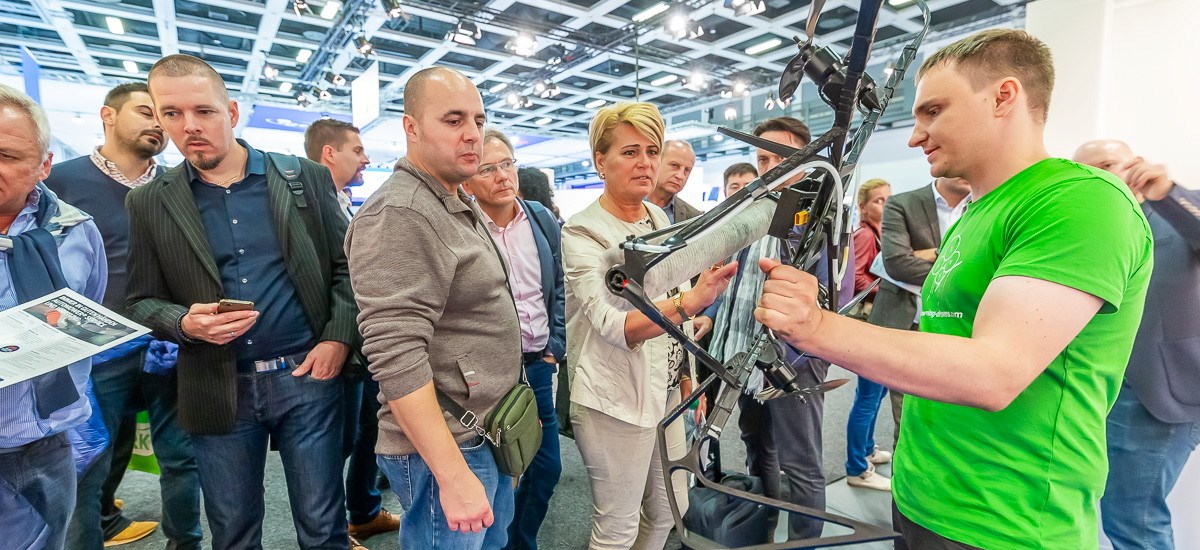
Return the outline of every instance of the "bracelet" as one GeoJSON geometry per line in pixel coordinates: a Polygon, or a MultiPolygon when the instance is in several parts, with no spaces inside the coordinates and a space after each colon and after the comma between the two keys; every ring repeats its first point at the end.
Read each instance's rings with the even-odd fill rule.
{"type": "Polygon", "coordinates": [[[176,326],[178,332],[181,338],[180,344],[194,344],[205,343],[201,340],[197,339],[191,337],[184,332],[182,325],[182,320],[187,314],[186,312],[178,318],[176,326]]]}
{"type": "Polygon", "coordinates": [[[672,297],[673,304],[681,318],[680,324],[688,321],[693,318],[687,314],[682,304],[682,299],[686,291],[683,291],[672,297]]]}

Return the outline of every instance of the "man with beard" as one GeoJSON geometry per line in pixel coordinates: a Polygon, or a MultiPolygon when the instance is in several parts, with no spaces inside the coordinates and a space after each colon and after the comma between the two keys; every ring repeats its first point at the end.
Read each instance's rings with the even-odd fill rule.
{"type": "Polygon", "coordinates": [[[221,76],[201,59],[177,53],[160,59],[149,71],[148,84],[157,119],[187,160],[130,194],[127,201],[130,223],[128,316],[178,343],[179,424],[191,434],[214,548],[260,548],[264,505],[263,480],[268,440],[281,452],[299,548],[344,550],[348,545],[341,478],[342,420],[342,385],[337,377],[358,343],[353,301],[342,243],[346,226],[328,169],[306,159],[258,151],[232,134],[239,117],[238,102],[230,100],[221,76]]]}
{"type": "MultiPolygon", "coordinates": [[[[163,531],[176,548],[199,548],[201,537],[199,506],[200,490],[190,441],[176,423],[176,392],[174,375],[148,374],[143,369],[151,337],[144,336],[93,357],[92,379],[100,414],[112,443],[79,478],[78,495],[68,532],[68,547],[79,549],[96,549],[128,543],[151,535],[157,523],[127,520],[113,498],[132,454],[137,410],[147,409],[152,427],[152,440],[161,471],[163,531]]],[[[162,171],[153,158],[167,146],[163,133],[155,118],[145,82],[129,82],[110,89],[100,110],[106,140],[90,154],[57,165],[45,182],[61,199],[93,215],[104,239],[108,266],[108,283],[103,305],[120,313],[124,310],[129,229],[124,203],[130,190],[149,182],[162,171]]]]}
{"type": "MultiPolygon", "coordinates": [[[[378,469],[375,448],[378,434],[379,386],[362,368],[343,371],[345,418],[343,441],[343,455],[347,462],[345,485],[349,533],[353,540],[352,550],[362,547],[358,542],[386,532],[399,530],[400,520],[398,516],[382,508],[382,495],[377,485],[378,469]]],[[[348,186],[352,183],[361,183],[363,171],[370,162],[360,137],[360,130],[352,124],[331,118],[321,118],[306,128],[304,145],[307,158],[330,169],[342,213],[349,219],[352,215],[348,186]]]]}

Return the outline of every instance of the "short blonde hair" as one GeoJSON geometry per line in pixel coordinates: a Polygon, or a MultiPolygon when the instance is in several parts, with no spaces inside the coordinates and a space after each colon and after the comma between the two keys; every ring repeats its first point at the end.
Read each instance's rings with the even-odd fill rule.
{"type": "Polygon", "coordinates": [[[1055,79],[1055,73],[1051,51],[1046,44],[1026,31],[1013,29],[989,29],[969,36],[940,49],[923,62],[918,72],[918,80],[935,67],[952,65],[971,81],[972,88],[976,91],[993,82],[1011,76],[1016,77],[1027,92],[1031,109],[1040,112],[1042,123],[1046,121],[1055,79]]]}
{"type": "Polygon", "coordinates": [[[869,196],[872,191],[881,187],[890,187],[890,183],[883,179],[879,178],[874,178],[866,181],[859,188],[857,194],[857,202],[860,207],[868,201],[869,196]]]}
{"type": "Polygon", "coordinates": [[[591,122],[589,135],[592,152],[606,153],[612,145],[614,130],[621,124],[629,124],[661,149],[664,141],[665,124],[659,110],[653,104],[642,102],[620,102],[600,109],[591,122]]]}

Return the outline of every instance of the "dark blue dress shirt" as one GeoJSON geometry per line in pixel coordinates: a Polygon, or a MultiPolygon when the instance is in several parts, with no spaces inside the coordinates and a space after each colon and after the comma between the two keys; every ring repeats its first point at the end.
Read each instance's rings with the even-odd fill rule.
{"type": "Polygon", "coordinates": [[[253,362],[303,352],[315,345],[313,332],[289,276],[272,214],[264,155],[239,138],[238,143],[245,147],[249,154],[244,179],[225,188],[204,181],[190,164],[186,164],[191,187],[220,276],[226,298],[253,301],[260,316],[256,324],[245,334],[233,343],[237,350],[238,371],[253,371],[253,362]]]}

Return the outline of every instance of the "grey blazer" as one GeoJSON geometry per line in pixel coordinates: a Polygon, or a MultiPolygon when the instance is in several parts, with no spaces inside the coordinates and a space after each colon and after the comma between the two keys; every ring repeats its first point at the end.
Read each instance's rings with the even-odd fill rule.
{"type": "MultiPolygon", "coordinates": [[[[884,265],[889,275],[900,281],[919,286],[923,284],[933,264],[914,255],[912,251],[940,247],[941,237],[932,185],[927,185],[915,190],[893,195],[885,204],[882,222],[881,240],[884,265]]],[[[887,281],[881,281],[868,322],[881,326],[910,330],[917,312],[917,300],[915,295],[887,281]]]]}
{"type": "Polygon", "coordinates": [[[674,207],[675,221],[676,223],[688,220],[699,216],[703,213],[699,209],[683,200],[678,197],[674,197],[674,207]]]}
{"type": "Polygon", "coordinates": [[[1154,240],[1154,269],[1151,276],[1142,321],[1133,348],[1126,374],[1126,381],[1149,412],[1164,423],[1200,422],[1200,192],[1189,190],[1176,186],[1165,200],[1144,203],[1143,208],[1150,224],[1154,240]]]}

